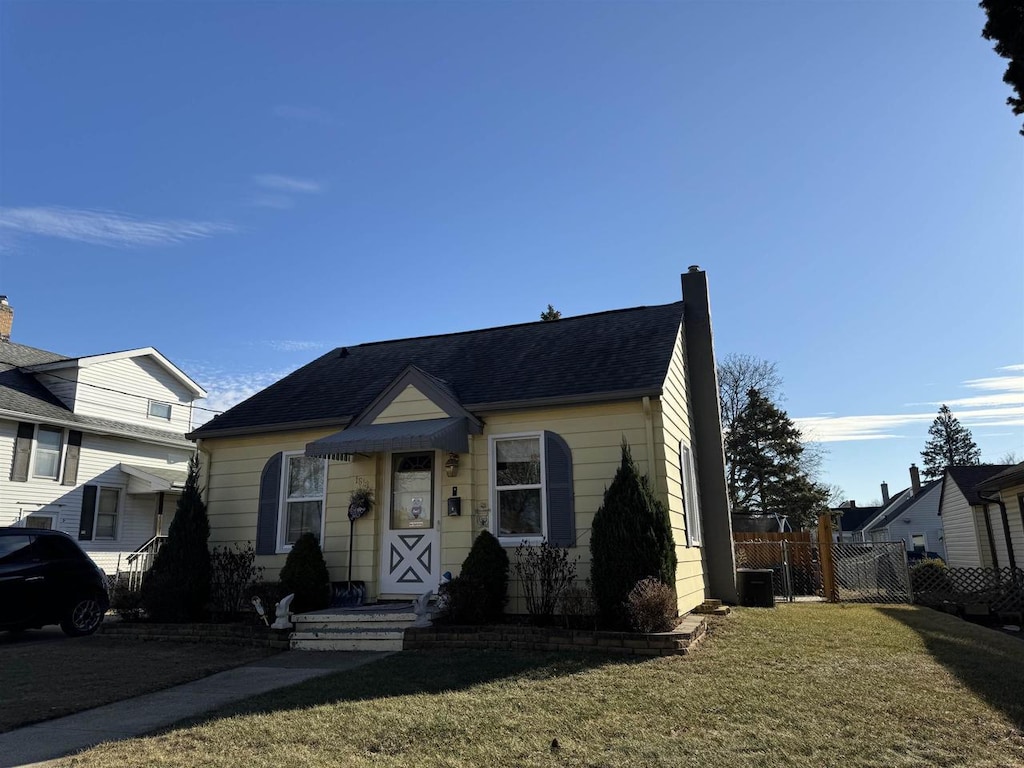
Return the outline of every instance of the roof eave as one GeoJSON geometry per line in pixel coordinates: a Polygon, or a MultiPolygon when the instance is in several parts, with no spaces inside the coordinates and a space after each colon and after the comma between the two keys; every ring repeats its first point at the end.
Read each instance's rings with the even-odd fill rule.
{"type": "Polygon", "coordinates": [[[215,428],[207,429],[200,427],[184,436],[191,440],[239,436],[323,428],[327,427],[341,429],[345,428],[352,421],[351,417],[344,417],[340,419],[336,418],[274,423],[269,424],[217,429],[215,428]]]}
{"type": "Polygon", "coordinates": [[[187,435],[182,436],[181,440],[174,434],[169,434],[166,438],[155,435],[143,435],[127,430],[121,430],[111,427],[79,422],[69,419],[53,418],[36,414],[0,409],[0,418],[10,418],[16,420],[64,427],[90,433],[114,436],[144,442],[175,447],[190,448],[194,447],[187,435]]]}

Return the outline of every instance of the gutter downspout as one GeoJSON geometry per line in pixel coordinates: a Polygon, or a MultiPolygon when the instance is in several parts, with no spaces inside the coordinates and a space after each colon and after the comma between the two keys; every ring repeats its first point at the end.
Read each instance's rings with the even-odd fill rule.
{"type": "MultiPolygon", "coordinates": [[[[1017,567],[1006,507],[1004,502],[999,498],[990,498],[985,496],[978,492],[978,497],[987,504],[996,504],[999,506],[1004,538],[1006,543],[1009,566],[1012,572],[1016,572],[1017,567]]],[[[991,537],[991,526],[988,531],[991,537]]],[[[986,510],[986,521],[988,519],[986,510]]]]}
{"type": "Polygon", "coordinates": [[[984,520],[987,535],[991,558],[992,558],[993,568],[999,570],[998,561],[991,521],[988,512],[988,503],[982,504],[982,513],[984,520]]]}

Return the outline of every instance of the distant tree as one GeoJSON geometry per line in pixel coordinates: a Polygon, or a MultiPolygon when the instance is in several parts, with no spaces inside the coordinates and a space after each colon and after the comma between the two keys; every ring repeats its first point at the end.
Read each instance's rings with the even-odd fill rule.
{"type": "Polygon", "coordinates": [[[557,310],[549,303],[547,306],[547,310],[540,314],[540,320],[547,322],[557,320],[561,318],[561,312],[557,310]]]}
{"type": "Polygon", "coordinates": [[[172,622],[186,622],[200,620],[205,617],[211,586],[211,562],[207,544],[210,530],[206,507],[199,486],[199,458],[194,455],[189,462],[185,486],[177,503],[175,515],[168,530],[167,538],[154,559],[153,565],[144,577],[141,593],[141,599],[148,616],[155,621],[172,622]]]}
{"type": "MultiPolygon", "coordinates": [[[[983,0],[978,4],[986,11],[987,20],[982,32],[983,38],[995,42],[994,49],[998,55],[1010,60],[1002,80],[1017,93],[1007,98],[1007,102],[1015,115],[1024,114],[1024,0],[983,0]]],[[[1019,132],[1024,136],[1024,126],[1019,132]]]]}
{"type": "Polygon", "coordinates": [[[998,459],[996,463],[1003,465],[1013,465],[1019,463],[1019,460],[1015,451],[1009,451],[998,459]]]}
{"type": "Polygon", "coordinates": [[[923,473],[926,478],[932,479],[940,477],[947,466],[980,465],[980,450],[973,440],[970,430],[962,426],[947,405],[943,404],[928,431],[929,437],[921,454],[923,462],[923,473]]]}
{"type": "Polygon", "coordinates": [[[778,371],[776,363],[750,355],[733,353],[727,356],[718,364],[717,370],[723,432],[728,432],[748,402],[747,395],[750,389],[754,389],[773,402],[780,398],[782,379],[778,371]]]}
{"type": "Polygon", "coordinates": [[[832,490],[812,480],[801,464],[804,451],[800,432],[788,415],[754,387],[747,391],[746,402],[726,438],[726,453],[732,458],[733,470],[729,488],[735,511],[744,514],[775,514],[787,516],[793,528],[812,526],[819,510],[827,504],[832,490]]]}

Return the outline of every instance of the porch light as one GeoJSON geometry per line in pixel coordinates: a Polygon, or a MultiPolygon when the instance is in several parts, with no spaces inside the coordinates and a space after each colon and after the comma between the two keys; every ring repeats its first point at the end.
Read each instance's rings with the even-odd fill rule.
{"type": "Polygon", "coordinates": [[[458,474],[459,462],[459,454],[450,451],[445,462],[445,472],[448,477],[454,477],[458,474]]]}

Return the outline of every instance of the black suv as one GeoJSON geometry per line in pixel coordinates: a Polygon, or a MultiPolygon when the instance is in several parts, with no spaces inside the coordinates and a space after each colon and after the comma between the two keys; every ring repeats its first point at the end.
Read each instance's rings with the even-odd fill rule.
{"type": "Polygon", "coordinates": [[[98,628],[108,607],[107,580],[105,575],[68,535],[57,531],[16,528],[0,528],[0,630],[21,630],[59,623],[65,633],[72,636],[89,635],[98,628]]]}

